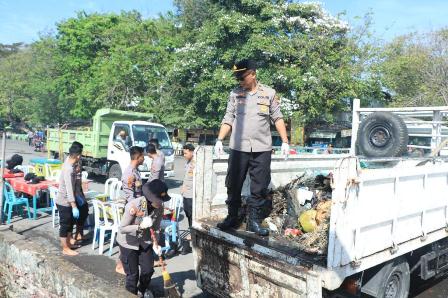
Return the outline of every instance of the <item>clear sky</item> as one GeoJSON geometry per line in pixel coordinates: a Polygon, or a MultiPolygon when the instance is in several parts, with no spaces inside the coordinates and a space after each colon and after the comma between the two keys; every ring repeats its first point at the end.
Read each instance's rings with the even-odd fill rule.
{"type": "MultiPolygon", "coordinates": [[[[75,16],[76,11],[84,10],[88,12],[117,12],[134,9],[142,13],[143,17],[152,17],[172,9],[172,0],[0,0],[0,43],[8,44],[15,42],[24,42],[29,43],[38,39],[38,33],[54,30],[56,22],[75,16]]],[[[345,11],[347,16],[343,17],[351,24],[357,23],[355,17],[362,16],[369,11],[373,11],[374,30],[377,37],[388,40],[395,36],[414,31],[426,31],[433,30],[448,26],[448,0],[331,0],[321,1],[325,8],[333,14],[345,11]]]]}

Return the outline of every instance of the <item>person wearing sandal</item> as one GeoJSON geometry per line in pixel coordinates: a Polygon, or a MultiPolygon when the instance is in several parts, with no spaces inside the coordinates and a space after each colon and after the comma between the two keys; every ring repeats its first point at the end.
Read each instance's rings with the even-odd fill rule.
{"type": "Polygon", "coordinates": [[[59,233],[62,249],[62,253],[66,255],[73,256],[79,254],[72,249],[79,247],[75,245],[76,240],[72,238],[73,226],[76,224],[80,233],[79,226],[84,224],[84,222],[88,215],[88,206],[83,195],[81,185],[81,178],[80,159],[82,154],[83,146],[81,143],[74,141],[69,149],[69,155],[63,164],[59,181],[59,190],[58,195],[55,201],[59,213],[60,221],[59,233]],[[79,177],[79,183],[76,182],[79,177]]]}

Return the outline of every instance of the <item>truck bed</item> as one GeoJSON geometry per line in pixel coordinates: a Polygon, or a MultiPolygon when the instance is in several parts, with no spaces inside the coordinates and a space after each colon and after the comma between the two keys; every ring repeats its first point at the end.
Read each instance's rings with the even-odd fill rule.
{"type": "Polygon", "coordinates": [[[197,275],[197,282],[199,287],[217,297],[304,297],[313,298],[322,297],[321,282],[320,276],[313,269],[311,261],[265,246],[266,239],[259,239],[241,231],[237,231],[228,233],[220,231],[206,223],[202,223],[202,228],[197,221],[192,231],[193,251],[197,275]]]}
{"type": "MultiPolygon", "coordinates": [[[[247,281],[243,295],[239,291],[227,292],[233,297],[257,296],[257,292],[252,290],[255,280],[251,275],[257,275],[270,285],[263,286],[262,291],[279,295],[277,291],[287,290],[282,297],[320,297],[319,293],[309,294],[303,289],[311,289],[312,285],[330,290],[338,289],[345,278],[418,249],[448,236],[448,201],[446,197],[448,190],[448,163],[428,163],[423,166],[417,166],[415,161],[393,164],[390,168],[376,169],[361,169],[358,158],[338,155],[290,158],[288,161],[273,159],[271,166],[273,188],[284,185],[305,171],[312,169],[317,172],[331,169],[333,174],[331,208],[327,256],[315,256],[294,249],[294,243],[275,238],[259,238],[243,231],[222,232],[215,228],[217,220],[222,219],[227,214],[225,180],[228,160],[215,159],[210,148],[199,148],[196,154],[196,164],[194,197],[193,230],[197,238],[194,249],[196,269],[200,276],[204,271],[208,278],[200,286],[214,288],[211,282],[221,274],[203,265],[210,258],[222,258],[220,262],[231,264],[240,263],[240,283],[247,281]],[[241,266],[247,263],[253,264],[254,268],[261,265],[267,272],[255,272],[250,268],[242,270],[241,266]],[[276,274],[268,273],[271,265],[276,274]],[[291,278],[297,289],[287,281],[291,278]],[[208,242],[212,242],[217,247],[209,246],[208,242]],[[279,265],[264,261],[268,259],[279,265]]],[[[249,186],[247,182],[243,189],[243,196],[248,194],[249,186]]],[[[270,297],[265,294],[259,297],[270,297]]]]}
{"type": "MultiPolygon", "coordinates": [[[[292,263],[300,264],[306,267],[310,268],[314,265],[325,266],[326,262],[326,254],[322,255],[312,254],[307,253],[301,250],[295,242],[281,236],[273,234],[268,237],[261,237],[249,232],[245,231],[245,227],[243,224],[239,229],[226,231],[230,235],[240,238],[245,246],[249,248],[255,245],[268,248],[271,250],[281,253],[289,257],[297,259],[292,263]]],[[[204,230],[216,229],[217,231],[216,225],[220,220],[208,218],[198,221],[204,230]]]]}

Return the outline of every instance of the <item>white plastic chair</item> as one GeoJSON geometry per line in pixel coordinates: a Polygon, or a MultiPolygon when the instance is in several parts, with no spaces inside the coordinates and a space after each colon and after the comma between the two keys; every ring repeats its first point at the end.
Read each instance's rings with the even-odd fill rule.
{"type": "Polygon", "coordinates": [[[87,180],[88,178],[88,172],[86,171],[82,171],[81,175],[82,173],[82,180],[87,180]]]}
{"type": "Polygon", "coordinates": [[[59,224],[59,213],[56,206],[55,201],[57,197],[58,193],[58,188],[54,187],[55,186],[51,186],[47,189],[49,189],[50,198],[52,203],[52,225],[54,229],[56,225],[55,226],[56,219],[57,217],[57,221],[59,224]]]}
{"type": "Polygon", "coordinates": [[[113,201],[119,198],[120,198],[121,193],[122,183],[121,181],[114,181],[111,186],[110,193],[110,200],[113,201]]]}
{"type": "Polygon", "coordinates": [[[46,178],[47,180],[58,181],[59,181],[59,178],[61,174],[61,169],[57,169],[51,170],[51,167],[49,170],[49,174],[46,178]]]}
{"type": "Polygon", "coordinates": [[[18,165],[13,168],[21,171],[26,175],[28,170],[28,167],[25,165],[18,165]]]}
{"type": "Polygon", "coordinates": [[[120,203],[111,202],[110,205],[112,210],[113,222],[114,225],[112,230],[111,233],[109,252],[109,256],[111,256],[115,240],[116,234],[117,236],[119,225],[120,227],[121,219],[121,209],[124,209],[124,204],[120,203]]]}
{"type": "Polygon", "coordinates": [[[164,203],[164,207],[173,210],[175,210],[176,214],[176,220],[177,222],[179,218],[180,208],[183,207],[183,198],[181,194],[173,194],[169,193],[169,196],[172,198],[169,201],[164,203]]]}
{"type": "Polygon", "coordinates": [[[112,204],[108,203],[104,203],[98,200],[94,199],[92,202],[94,210],[94,218],[95,222],[93,240],[92,245],[92,249],[95,250],[95,245],[97,236],[98,234],[99,239],[99,254],[101,255],[103,254],[105,233],[107,231],[111,231],[110,251],[109,254],[111,254],[115,237],[118,231],[119,224],[118,223],[118,214],[116,211],[117,208],[112,204]],[[108,220],[107,207],[111,207],[110,208],[112,215],[112,220],[108,220]],[[99,236],[98,232],[99,230],[99,236]]]}
{"type": "Polygon", "coordinates": [[[27,174],[30,173],[36,173],[35,167],[31,165],[27,165],[28,171],[27,169],[27,174]]]}
{"type": "Polygon", "coordinates": [[[110,196],[111,188],[113,183],[119,181],[117,178],[110,178],[105,181],[104,189],[104,193],[96,195],[96,197],[110,196]]]}
{"type": "Polygon", "coordinates": [[[110,178],[106,180],[105,185],[104,194],[108,196],[110,196],[112,187],[114,182],[118,182],[119,180],[116,178],[110,178]]]}
{"type": "Polygon", "coordinates": [[[180,239],[179,220],[179,216],[180,210],[183,205],[183,199],[182,195],[178,194],[170,194],[171,200],[164,203],[164,207],[175,211],[175,232],[173,232],[173,227],[171,219],[162,220],[160,224],[160,228],[164,231],[165,237],[165,245],[161,250],[170,250],[170,240],[175,243],[179,237],[180,239]]]}
{"type": "Polygon", "coordinates": [[[35,171],[33,166],[29,165],[18,165],[14,168],[17,169],[21,170],[24,174],[25,175],[31,172],[32,173],[36,172],[35,171]]]}
{"type": "Polygon", "coordinates": [[[116,210],[118,213],[118,218],[117,216],[118,221],[118,225],[122,224],[121,223],[122,214],[124,213],[125,208],[125,204],[123,203],[114,202],[115,208],[116,206],[116,210]]]}

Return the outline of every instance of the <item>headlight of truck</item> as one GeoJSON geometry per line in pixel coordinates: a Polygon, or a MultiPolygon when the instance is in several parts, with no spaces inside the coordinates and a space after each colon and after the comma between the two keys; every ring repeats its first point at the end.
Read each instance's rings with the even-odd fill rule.
{"type": "Polygon", "coordinates": [[[174,170],[174,163],[172,162],[167,162],[165,166],[165,170],[170,171],[174,170]]]}

